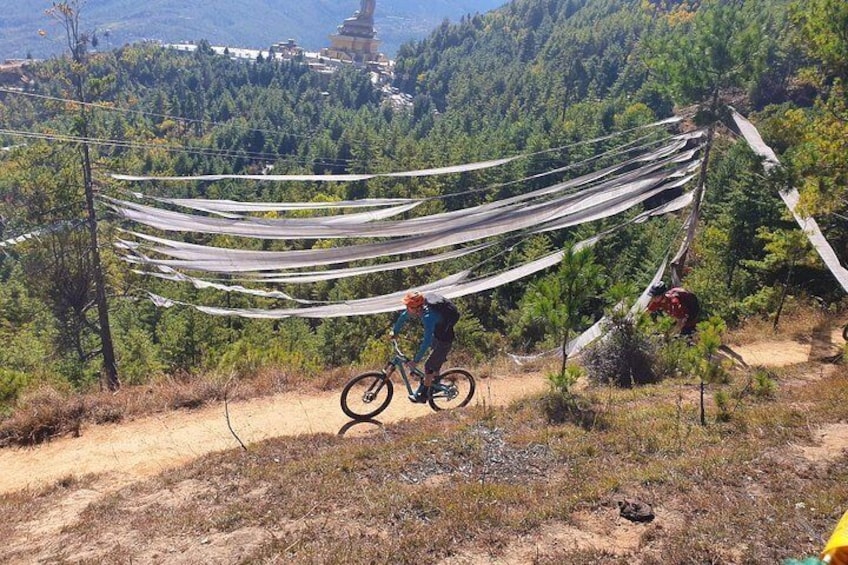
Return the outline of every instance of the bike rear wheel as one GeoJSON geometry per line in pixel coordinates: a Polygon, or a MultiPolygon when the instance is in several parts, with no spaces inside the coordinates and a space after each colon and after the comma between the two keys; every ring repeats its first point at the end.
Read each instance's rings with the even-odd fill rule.
{"type": "Polygon", "coordinates": [[[843,338],[847,343],[848,341],[848,324],[846,324],[843,328],[842,334],[843,338]]]}
{"type": "Polygon", "coordinates": [[[472,398],[476,389],[475,379],[469,372],[463,369],[449,369],[440,375],[439,379],[432,387],[430,397],[428,401],[431,408],[437,411],[454,409],[466,406],[472,398]]]}
{"type": "Polygon", "coordinates": [[[386,409],[393,396],[393,385],[390,379],[383,372],[368,372],[355,377],[346,384],[341,394],[341,408],[346,415],[354,419],[366,419],[374,417],[386,409]]]}

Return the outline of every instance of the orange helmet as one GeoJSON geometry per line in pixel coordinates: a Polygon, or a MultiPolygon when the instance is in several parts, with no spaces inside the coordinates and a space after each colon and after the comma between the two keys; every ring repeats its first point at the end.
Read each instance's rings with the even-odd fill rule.
{"type": "Polygon", "coordinates": [[[425,301],[424,295],[417,291],[413,291],[407,293],[403,299],[403,303],[409,308],[415,309],[419,308],[423,306],[425,301]]]}

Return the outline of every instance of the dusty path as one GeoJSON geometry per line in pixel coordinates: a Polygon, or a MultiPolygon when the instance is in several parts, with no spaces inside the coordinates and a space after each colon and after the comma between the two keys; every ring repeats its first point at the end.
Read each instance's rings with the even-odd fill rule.
{"type": "MultiPolygon", "coordinates": [[[[106,474],[106,482],[115,489],[168,469],[177,467],[208,453],[240,447],[228,428],[223,403],[192,412],[170,412],[121,424],[85,427],[80,438],[62,438],[34,448],[0,450],[0,494],[52,484],[64,478],[89,474],[106,474]]],[[[320,433],[337,434],[350,421],[339,408],[339,391],[318,395],[286,394],[229,404],[230,421],[239,438],[247,445],[273,437],[320,433]]],[[[530,374],[500,378],[478,379],[478,389],[472,404],[502,406],[534,392],[545,390],[549,384],[542,374],[530,374]]],[[[430,407],[408,403],[401,390],[396,389],[396,397],[379,419],[382,424],[432,414],[430,407]]],[[[357,433],[358,425],[348,433],[357,433]]]]}
{"type": "MultiPolygon", "coordinates": [[[[100,483],[108,486],[106,490],[116,489],[167,469],[178,467],[207,453],[240,447],[227,427],[223,403],[192,412],[168,412],[126,423],[85,427],[80,438],[62,438],[34,448],[0,450],[0,493],[45,486],[69,477],[90,474],[102,475],[100,483]]],[[[340,410],[338,390],[321,395],[288,393],[265,398],[229,403],[231,424],[243,442],[249,444],[273,437],[318,433],[338,434],[351,422],[340,410]]],[[[732,346],[733,352],[751,366],[777,367],[817,360],[823,352],[833,353],[835,344],[842,344],[840,328],[802,341],[785,339],[732,346]]],[[[478,379],[478,389],[472,404],[503,406],[515,400],[546,389],[549,383],[541,373],[528,373],[524,375],[478,379]]],[[[430,407],[408,403],[405,399],[402,390],[398,389],[391,405],[380,417],[382,424],[431,414],[430,407]]],[[[363,427],[355,426],[345,433],[352,434],[361,433],[363,427]]]]}
{"type": "Polygon", "coordinates": [[[745,361],[749,366],[782,367],[805,362],[820,362],[826,357],[837,353],[844,342],[842,338],[842,328],[838,327],[818,334],[814,334],[803,341],[788,339],[762,341],[744,345],[732,345],[731,349],[745,361]]]}
{"type": "MultiPolygon", "coordinates": [[[[116,425],[85,427],[81,438],[65,438],[31,449],[0,449],[0,494],[49,485],[68,477],[96,474],[96,480],[86,482],[84,488],[72,488],[57,498],[53,507],[28,522],[16,524],[0,549],[0,561],[17,563],[56,562],[69,542],[62,529],[82,518],[82,512],[109,493],[167,469],[176,468],[206,454],[240,446],[227,427],[223,404],[191,412],[171,412],[116,425]]],[[[441,565],[478,564],[520,565],[534,561],[541,548],[565,547],[608,552],[612,555],[636,554],[643,541],[644,527],[621,520],[616,509],[602,508],[572,515],[570,524],[555,523],[513,541],[497,559],[492,558],[487,548],[472,547],[441,565]]],[[[283,394],[272,397],[229,403],[231,424],[247,445],[269,438],[316,433],[355,435],[374,432],[371,423],[352,426],[339,407],[338,391],[322,394],[283,394]]],[[[796,339],[776,339],[729,346],[731,357],[752,367],[778,367],[818,361],[842,347],[841,333],[824,331],[820,335],[800,336],[796,339]]],[[[194,546],[183,555],[172,553],[182,542],[172,539],[161,539],[149,561],[160,562],[164,554],[175,563],[232,562],[239,560],[235,551],[252,540],[266,540],[268,533],[262,528],[242,530],[237,544],[225,536],[222,543],[194,546]]],[[[548,381],[540,372],[478,380],[478,391],[472,404],[500,406],[548,388],[548,381]]],[[[814,444],[793,446],[796,453],[815,464],[826,464],[848,447],[848,424],[839,423],[816,430],[814,444]]],[[[429,407],[407,403],[400,390],[397,397],[379,420],[386,424],[432,414],[429,407]]],[[[673,513],[658,516],[658,525],[670,528],[681,527],[684,518],[673,513]]],[[[96,554],[86,550],[74,558],[96,559],[96,554]]],[[[137,557],[146,563],[144,554],[137,557]]]]}

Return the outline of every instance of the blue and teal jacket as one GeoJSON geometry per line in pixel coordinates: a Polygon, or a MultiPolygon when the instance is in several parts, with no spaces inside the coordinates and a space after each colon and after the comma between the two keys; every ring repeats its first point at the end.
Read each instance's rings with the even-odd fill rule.
{"type": "MultiPolygon", "coordinates": [[[[422,314],[420,317],[424,328],[422,341],[417,351],[412,360],[417,363],[423,359],[432,344],[436,327],[442,322],[442,315],[428,304],[425,303],[422,314]]],[[[404,310],[397,319],[392,330],[394,334],[398,334],[410,317],[414,317],[408,310],[404,310]]]]}

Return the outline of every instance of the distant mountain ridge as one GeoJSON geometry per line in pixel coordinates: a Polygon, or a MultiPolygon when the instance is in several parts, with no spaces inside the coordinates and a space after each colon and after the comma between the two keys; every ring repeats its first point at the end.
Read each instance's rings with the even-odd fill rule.
{"type": "MultiPolygon", "coordinates": [[[[97,31],[101,50],[144,40],[171,42],[207,40],[212,44],[256,48],[265,48],[276,42],[293,38],[303,47],[313,51],[330,44],[328,36],[336,31],[337,26],[359,9],[359,0],[204,0],[147,0],[140,2],[129,0],[87,0],[82,9],[81,26],[83,31],[97,31]]],[[[506,4],[506,0],[378,0],[375,15],[375,26],[382,43],[381,50],[392,58],[401,44],[410,40],[422,39],[445,19],[456,22],[465,14],[482,13],[506,4]]],[[[11,1],[12,6],[4,6],[0,27],[0,60],[27,57],[42,58],[67,51],[63,29],[44,12],[53,4],[48,0],[11,1]]]]}

